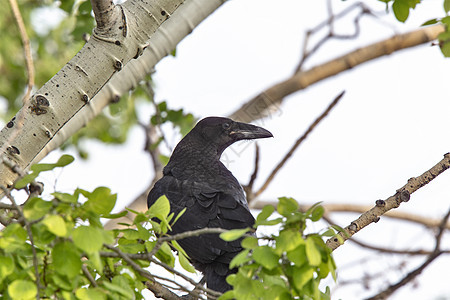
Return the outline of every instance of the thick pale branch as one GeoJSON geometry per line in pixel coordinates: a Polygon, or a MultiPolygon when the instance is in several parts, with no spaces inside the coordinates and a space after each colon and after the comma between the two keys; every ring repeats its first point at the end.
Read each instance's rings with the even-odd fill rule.
{"type": "Polygon", "coordinates": [[[115,6],[111,0],[91,0],[91,4],[94,14],[97,25],[95,29],[95,32],[101,35],[105,34],[109,30],[111,30],[111,28],[118,20],[118,16],[120,15],[120,11],[119,7],[115,6]]]}
{"type": "MultiPolygon", "coordinates": [[[[70,136],[63,129],[68,125],[69,121],[74,119],[81,109],[87,107],[91,108],[91,101],[110,80],[113,75],[121,72],[124,66],[131,60],[138,57],[146,46],[150,37],[158,28],[181,4],[183,0],[162,0],[152,4],[142,0],[130,0],[120,5],[120,15],[113,25],[118,23],[122,26],[114,26],[106,33],[102,35],[96,32],[86,45],[53,77],[33,95],[29,103],[18,112],[18,116],[24,115],[22,124],[17,124],[20,118],[15,118],[0,131],[0,148],[8,149],[0,153],[16,163],[22,170],[27,170],[30,165],[43,157],[42,153],[46,147],[59,134],[63,136],[57,140],[59,145],[70,136]],[[20,134],[16,133],[21,125],[20,134]]],[[[17,177],[10,169],[0,163],[0,185],[10,186],[17,177]]],[[[78,120],[77,129],[81,128],[85,123],[78,120]]],[[[133,86],[129,85],[128,90],[133,86]]]]}
{"type": "Polygon", "coordinates": [[[436,39],[439,33],[443,32],[444,28],[439,25],[435,25],[404,34],[397,35],[393,37],[356,50],[306,71],[297,73],[293,76],[284,81],[277,84],[264,91],[246,103],[229,117],[244,122],[250,122],[265,117],[271,111],[277,109],[285,97],[297,91],[304,89],[313,84],[364,63],[383,56],[388,55],[396,51],[427,43],[436,39]]]}
{"type": "MultiPolygon", "coordinates": [[[[397,190],[397,192],[392,196],[385,200],[376,200],[376,206],[367,211],[345,228],[345,232],[340,232],[339,235],[343,242],[365,227],[374,222],[378,222],[381,216],[391,209],[398,208],[402,202],[409,201],[410,195],[420,188],[427,184],[450,167],[450,153],[445,154],[443,159],[430,169],[417,177],[410,178],[406,185],[397,190]]],[[[342,244],[336,236],[327,240],[327,245],[333,250],[337,249],[342,244]]]]}

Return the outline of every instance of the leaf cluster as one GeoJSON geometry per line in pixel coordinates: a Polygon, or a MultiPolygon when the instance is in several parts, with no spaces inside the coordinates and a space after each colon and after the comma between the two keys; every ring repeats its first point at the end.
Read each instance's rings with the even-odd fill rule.
{"type": "MultiPolygon", "coordinates": [[[[17,218],[17,214],[12,208],[8,215],[10,223],[0,231],[0,296],[4,299],[34,299],[39,292],[39,298],[74,299],[143,299],[141,291],[145,288],[144,282],[148,279],[142,273],[125,262],[121,256],[111,250],[114,244],[121,254],[129,257],[140,254],[138,258],[132,257],[135,264],[141,269],[149,267],[152,259],[174,268],[175,260],[173,249],[178,249],[180,264],[191,273],[195,271],[184,252],[176,241],[157,242],[156,235],[165,236],[173,223],[180,217],[183,212],[176,216],[169,214],[170,208],[167,198],[162,196],[146,213],[137,213],[133,224],[125,224],[125,229],[105,230],[101,219],[112,219],[124,216],[127,212],[112,214],[117,198],[108,187],[99,187],[91,191],[78,188],[72,193],[54,192],[48,200],[41,197],[31,197],[20,207],[24,218],[17,218]],[[141,224],[149,222],[153,227],[148,229],[141,224]],[[36,269],[40,277],[36,279],[36,269]],[[25,229],[29,226],[31,234],[25,229]]],[[[69,156],[63,156],[55,164],[39,164],[32,167],[33,172],[19,181],[21,186],[34,180],[38,174],[70,163],[74,159],[69,156]]],[[[9,212],[0,209],[2,216],[9,212]]]]}
{"type": "MultiPolygon", "coordinates": [[[[256,219],[255,228],[266,226],[280,228],[277,234],[259,237],[255,236],[247,236],[242,241],[243,251],[232,260],[230,268],[239,267],[238,273],[228,276],[227,281],[233,286],[233,290],[224,294],[220,299],[329,299],[330,295],[328,287],[325,291],[320,291],[319,287],[320,281],[330,275],[336,280],[336,266],[330,250],[324,242],[324,238],[335,235],[334,230],[330,229],[322,233],[306,233],[307,224],[319,221],[324,213],[324,208],[317,203],[305,212],[300,211],[297,201],[292,198],[282,197],[279,201],[276,213],[274,207],[266,205],[256,219]],[[278,213],[278,217],[272,217],[278,213]]],[[[227,234],[222,234],[222,238],[227,240],[240,238],[243,234],[242,230],[227,234]]]]}

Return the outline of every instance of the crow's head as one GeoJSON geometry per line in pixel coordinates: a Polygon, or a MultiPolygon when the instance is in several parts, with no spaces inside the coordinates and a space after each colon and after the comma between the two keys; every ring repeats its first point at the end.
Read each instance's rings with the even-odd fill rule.
{"type": "Polygon", "coordinates": [[[207,117],[198,122],[192,131],[192,132],[201,137],[208,146],[214,146],[217,150],[217,154],[221,155],[221,154],[225,149],[236,141],[273,137],[273,135],[267,130],[251,124],[236,122],[228,118],[218,117],[207,117]]]}

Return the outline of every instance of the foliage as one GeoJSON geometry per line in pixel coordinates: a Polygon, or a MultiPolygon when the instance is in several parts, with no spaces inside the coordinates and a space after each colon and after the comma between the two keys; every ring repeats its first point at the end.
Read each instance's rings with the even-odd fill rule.
{"type": "MultiPolygon", "coordinates": [[[[58,26],[46,32],[38,32],[31,24],[32,16],[42,13],[44,9],[55,9],[56,1],[33,0],[20,1],[20,8],[33,51],[33,55],[35,74],[35,86],[41,86],[46,82],[72,57],[79,51],[84,43],[82,36],[75,31],[80,25],[81,17],[78,10],[78,5],[74,5],[75,0],[65,0],[60,8],[65,8],[65,14],[61,12],[64,16],[58,26]]],[[[20,34],[10,9],[7,5],[0,13],[0,29],[2,33],[0,47],[0,69],[4,75],[0,77],[0,91],[1,101],[6,101],[7,110],[0,112],[0,119],[7,120],[14,116],[22,105],[21,99],[26,85],[27,77],[25,71],[25,64],[20,34]]],[[[85,32],[91,32],[94,27],[93,19],[89,14],[90,21],[84,28],[85,32]]]]}
{"type": "MultiPolygon", "coordinates": [[[[241,242],[245,250],[235,257],[231,263],[231,267],[240,267],[237,274],[230,275],[227,279],[229,283],[233,285],[233,290],[224,294],[220,299],[330,299],[329,289],[323,292],[319,289],[320,281],[331,274],[336,280],[336,267],[330,250],[324,242],[323,238],[336,235],[334,231],[330,229],[322,233],[306,233],[308,222],[316,222],[320,220],[324,212],[324,208],[317,203],[305,212],[300,212],[297,201],[292,198],[279,198],[277,213],[281,216],[274,218],[269,218],[275,215],[273,206],[266,206],[257,217],[255,227],[272,226],[280,229],[271,231],[276,233],[269,236],[258,237],[254,236],[248,236],[241,242]]],[[[229,240],[241,237],[243,231],[235,231],[235,235],[223,236],[229,240]]]]}
{"type": "MultiPolygon", "coordinates": [[[[163,195],[146,213],[133,212],[137,215],[131,224],[126,224],[124,229],[105,230],[101,220],[123,217],[126,212],[112,214],[117,198],[107,187],[99,187],[91,191],[78,188],[72,193],[55,192],[49,197],[30,197],[20,208],[14,206],[0,210],[7,217],[8,223],[0,232],[0,295],[7,299],[35,299],[38,292],[41,298],[76,299],[143,299],[142,292],[149,277],[142,273],[152,264],[159,264],[171,270],[176,263],[175,248],[182,268],[189,272],[195,272],[185,252],[175,240],[164,239],[172,226],[185,211],[176,216],[171,212],[168,199],[163,195]],[[125,259],[134,261],[134,267],[125,259]]],[[[335,278],[335,265],[330,251],[323,242],[323,237],[333,235],[335,231],[329,230],[323,233],[305,233],[308,222],[317,222],[323,214],[323,208],[317,204],[304,213],[298,211],[298,203],[293,198],[280,198],[276,213],[272,206],[265,207],[257,218],[255,227],[270,226],[281,229],[277,234],[259,237],[249,235],[243,239],[242,244],[245,250],[232,261],[232,267],[240,266],[239,272],[227,278],[235,290],[224,294],[221,298],[252,299],[256,297],[263,299],[329,299],[329,291],[321,292],[318,287],[321,280],[331,274],[335,278]]],[[[22,187],[36,179],[40,173],[70,164],[73,160],[72,156],[64,155],[55,164],[37,164],[32,167],[33,172],[18,182],[15,187],[22,187]]],[[[234,240],[242,237],[249,229],[224,232],[221,237],[226,240],[234,240]]]]}
{"type": "MultiPolygon", "coordinates": [[[[450,21],[450,17],[448,16],[450,9],[450,0],[443,0],[443,8],[445,16],[438,18],[434,18],[425,22],[424,22],[422,26],[437,24],[442,24],[445,28],[445,32],[441,33],[438,37],[440,43],[440,47],[441,51],[445,57],[450,57],[450,33],[449,29],[450,21]]],[[[385,3],[386,3],[386,9],[389,10],[389,4],[391,4],[391,8],[397,20],[401,22],[406,22],[410,15],[410,11],[416,8],[417,5],[421,3],[421,0],[378,0],[385,3]]]]}

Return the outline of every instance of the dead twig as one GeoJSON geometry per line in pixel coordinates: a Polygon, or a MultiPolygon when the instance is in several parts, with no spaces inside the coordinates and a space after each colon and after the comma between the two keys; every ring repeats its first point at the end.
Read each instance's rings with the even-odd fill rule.
{"type": "Polygon", "coordinates": [[[328,114],[335,106],[344,95],[345,91],[343,91],[334,99],[323,113],[318,117],[314,121],[309,127],[306,131],[294,144],[288,152],[273,170],[259,190],[254,193],[254,196],[257,197],[265,190],[272,181],[276,175],[289,159],[300,145],[308,136],[315,128],[328,114]]]}
{"type": "Polygon", "coordinates": [[[425,262],[417,268],[410,272],[403,278],[395,284],[391,285],[383,291],[374,296],[367,299],[368,300],[377,300],[386,299],[396,291],[403,286],[415,279],[419,275],[421,274],[424,269],[443,253],[440,249],[441,240],[445,230],[445,226],[450,216],[450,208],[447,213],[442,220],[441,224],[435,238],[435,248],[433,252],[429,256],[425,262]]]}

